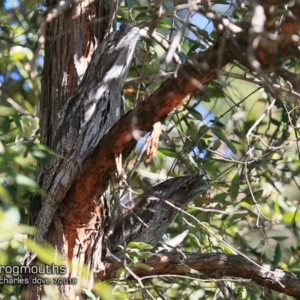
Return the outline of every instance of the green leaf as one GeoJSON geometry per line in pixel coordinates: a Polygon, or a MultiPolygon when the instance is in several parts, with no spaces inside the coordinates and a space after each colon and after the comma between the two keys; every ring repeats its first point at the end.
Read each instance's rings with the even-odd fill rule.
{"type": "Polygon", "coordinates": [[[282,251],[279,243],[277,243],[274,254],[274,259],[272,264],[276,266],[280,262],[282,254],[282,251]]]}
{"type": "Polygon", "coordinates": [[[174,157],[174,158],[178,157],[178,154],[174,151],[169,149],[163,148],[159,148],[158,151],[159,152],[166,156],[170,157],[174,157]]]}
{"type": "Polygon", "coordinates": [[[296,214],[293,210],[292,212],[285,213],[282,218],[282,221],[288,224],[291,224],[293,222],[299,222],[300,220],[300,211],[297,211],[296,214]]]}
{"type": "Polygon", "coordinates": [[[161,21],[157,23],[157,28],[171,29],[172,27],[168,24],[164,22],[161,21]]]}
{"type": "Polygon", "coordinates": [[[43,149],[39,149],[37,146],[36,148],[31,150],[30,152],[33,157],[40,163],[43,165],[45,165],[50,162],[52,156],[51,155],[48,151],[43,149]]]}
{"type": "Polygon", "coordinates": [[[20,233],[33,236],[35,232],[35,228],[32,226],[21,224],[18,227],[18,229],[20,233]]]}
{"type": "Polygon", "coordinates": [[[290,272],[291,272],[297,276],[299,279],[300,277],[300,269],[291,269],[290,272]]]}
{"type": "Polygon", "coordinates": [[[192,243],[194,245],[200,249],[201,248],[201,244],[197,236],[191,233],[189,233],[188,236],[192,243]]]}
{"type": "Polygon", "coordinates": [[[12,152],[5,152],[7,153],[2,153],[0,156],[0,165],[3,165],[4,166],[13,161],[18,155],[18,153],[12,152]]]}
{"type": "Polygon", "coordinates": [[[139,242],[130,242],[127,246],[127,248],[131,249],[135,248],[141,250],[149,250],[153,248],[151,245],[145,243],[139,242]]]}
{"type": "Polygon", "coordinates": [[[14,108],[5,106],[0,106],[0,116],[7,116],[7,117],[15,114],[16,112],[14,108]]]}
{"type": "Polygon", "coordinates": [[[221,249],[222,247],[223,252],[226,254],[232,254],[236,255],[237,254],[236,251],[235,251],[229,247],[225,244],[220,242],[218,245],[221,249]]]}
{"type": "Polygon", "coordinates": [[[139,258],[136,256],[132,256],[131,259],[132,263],[130,265],[131,268],[135,267],[138,263],[139,262],[139,258]]]}
{"type": "Polygon", "coordinates": [[[282,241],[283,241],[289,238],[288,236],[272,236],[271,238],[279,242],[282,241]]]}
{"type": "Polygon", "coordinates": [[[202,136],[206,134],[207,134],[207,133],[209,129],[206,125],[202,125],[199,129],[199,133],[201,137],[202,136]]]}
{"type": "Polygon", "coordinates": [[[197,110],[192,107],[188,108],[188,113],[190,114],[196,119],[200,121],[204,120],[203,119],[202,114],[197,111],[197,110]]]}
{"type": "Polygon", "coordinates": [[[148,14],[149,13],[141,12],[135,17],[135,19],[136,21],[145,20],[149,17],[148,14]]]}
{"type": "Polygon", "coordinates": [[[234,201],[236,200],[239,192],[239,174],[236,174],[232,181],[230,189],[230,192],[231,200],[234,201]]]}
{"type": "Polygon", "coordinates": [[[24,169],[28,169],[32,168],[32,170],[34,166],[32,161],[31,161],[26,157],[24,157],[20,155],[19,155],[14,158],[14,162],[16,163],[24,169]]]}
{"type": "Polygon", "coordinates": [[[8,189],[3,186],[1,182],[0,184],[0,202],[2,202],[8,204],[12,204],[12,197],[9,192],[8,189]]]}
{"type": "Polygon", "coordinates": [[[121,299],[128,299],[128,297],[125,298],[126,293],[122,291],[118,290],[115,293],[113,286],[107,282],[101,281],[103,282],[97,282],[94,284],[93,291],[97,296],[100,296],[101,300],[121,299]]]}
{"type": "Polygon", "coordinates": [[[97,300],[97,298],[90,290],[83,288],[82,290],[84,293],[86,297],[86,299],[97,300]]]}
{"type": "Polygon", "coordinates": [[[293,232],[299,241],[299,230],[297,226],[296,222],[293,222],[292,224],[292,228],[293,232]]]}
{"type": "Polygon", "coordinates": [[[37,254],[40,261],[45,262],[43,263],[50,264],[54,262],[52,261],[56,261],[56,254],[54,249],[49,245],[47,247],[43,245],[37,244],[32,240],[28,238],[26,241],[26,245],[30,251],[37,254]]]}
{"type": "Polygon", "coordinates": [[[128,276],[126,275],[127,273],[124,267],[120,267],[117,271],[116,273],[116,277],[119,279],[123,280],[128,276]]]}
{"type": "Polygon", "coordinates": [[[9,256],[7,252],[2,250],[1,248],[0,251],[0,265],[2,266],[8,264],[9,260],[9,256]]]}
{"type": "Polygon", "coordinates": [[[215,195],[213,199],[215,203],[216,202],[220,202],[223,203],[228,196],[228,193],[221,193],[216,195],[215,195]]]}
{"type": "Polygon", "coordinates": [[[217,141],[214,141],[212,145],[210,147],[211,150],[215,151],[220,147],[221,143],[221,141],[219,140],[215,140],[217,141]]]}
{"type": "Polygon", "coordinates": [[[235,154],[237,153],[237,151],[233,143],[229,140],[221,129],[221,128],[216,127],[212,127],[211,130],[213,133],[214,134],[222,141],[226,144],[229,149],[235,154]]]}
{"type": "MultiPolygon", "coordinates": [[[[262,195],[264,191],[263,189],[260,189],[254,192],[253,193],[255,199],[257,200],[261,199],[262,195]]],[[[250,203],[253,203],[253,200],[252,195],[247,195],[246,197],[241,200],[246,202],[250,203]]]]}
{"type": "Polygon", "coordinates": [[[144,41],[146,45],[147,51],[149,53],[153,56],[153,55],[157,55],[154,44],[153,44],[152,40],[148,39],[150,38],[145,38],[144,41]]]}
{"type": "Polygon", "coordinates": [[[10,130],[10,123],[11,125],[10,118],[8,117],[2,117],[1,120],[1,127],[4,134],[9,134],[10,130]]]}
{"type": "Polygon", "coordinates": [[[187,55],[193,54],[192,53],[199,48],[201,48],[201,43],[193,43],[193,44],[189,49],[187,55]]]}
{"type": "Polygon", "coordinates": [[[144,5],[137,5],[133,7],[133,9],[139,11],[148,12],[148,6],[144,5]]]}
{"type": "Polygon", "coordinates": [[[211,180],[207,180],[207,181],[211,186],[216,187],[223,187],[227,188],[230,186],[225,182],[219,182],[211,180]]]}
{"type": "Polygon", "coordinates": [[[281,127],[282,121],[281,120],[277,120],[273,118],[270,119],[272,120],[270,120],[272,124],[273,124],[279,127],[280,125],[281,127]]]}
{"type": "Polygon", "coordinates": [[[15,179],[15,180],[17,184],[33,188],[35,189],[39,187],[38,186],[36,182],[30,178],[24,175],[20,174],[16,174],[15,179]]]}
{"type": "Polygon", "coordinates": [[[149,265],[142,263],[138,263],[136,267],[140,269],[142,269],[150,272],[151,271],[153,270],[153,267],[150,267],[149,265]]]}

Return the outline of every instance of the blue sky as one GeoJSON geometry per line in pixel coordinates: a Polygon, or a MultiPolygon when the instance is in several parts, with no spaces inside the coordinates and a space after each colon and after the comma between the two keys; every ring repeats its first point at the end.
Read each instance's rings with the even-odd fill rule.
{"type": "Polygon", "coordinates": [[[18,7],[20,3],[18,0],[7,0],[5,1],[4,2],[4,8],[7,10],[18,7]]]}

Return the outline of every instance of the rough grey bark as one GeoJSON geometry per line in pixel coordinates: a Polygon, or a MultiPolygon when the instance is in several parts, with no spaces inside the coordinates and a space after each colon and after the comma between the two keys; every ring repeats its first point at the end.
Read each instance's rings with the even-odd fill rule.
{"type": "Polygon", "coordinates": [[[154,187],[149,191],[143,194],[127,204],[123,210],[123,214],[116,220],[114,229],[110,237],[111,251],[113,255],[118,255],[118,245],[126,245],[131,241],[147,243],[154,247],[159,242],[169,226],[171,222],[178,213],[177,207],[181,208],[185,208],[195,197],[208,191],[209,186],[201,174],[178,177],[168,180],[154,187]]]}
{"type": "Polygon", "coordinates": [[[117,0],[94,0],[96,1],[85,0],[75,3],[75,1],[65,1],[65,4],[69,3],[66,10],[60,11],[59,0],[47,0],[45,5],[49,8],[43,15],[45,30],[45,49],[44,64],[42,78],[42,97],[40,103],[40,113],[39,111],[40,123],[41,141],[43,144],[53,148],[53,141],[57,130],[59,115],[67,100],[71,96],[78,86],[81,81],[91,59],[92,54],[106,36],[111,32],[115,30],[115,16],[117,5],[117,0]],[[54,16],[52,12],[59,13],[54,16]]]}
{"type": "Polygon", "coordinates": [[[104,135],[121,116],[122,100],[121,92],[130,67],[136,43],[139,37],[139,30],[129,25],[122,25],[120,30],[112,33],[102,42],[93,55],[91,62],[78,88],[67,102],[63,109],[61,114],[57,132],[54,138],[54,151],[60,155],[53,157],[45,171],[45,176],[43,180],[43,188],[46,192],[46,197],[42,201],[42,207],[36,223],[37,232],[34,238],[35,242],[41,242],[53,219],[54,214],[57,209],[59,202],[63,200],[70,187],[81,170],[81,165],[93,151],[104,135]]]}

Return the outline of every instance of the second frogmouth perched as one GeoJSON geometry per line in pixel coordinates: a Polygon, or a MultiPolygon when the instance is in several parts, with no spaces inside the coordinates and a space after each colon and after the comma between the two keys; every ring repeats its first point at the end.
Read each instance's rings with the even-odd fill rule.
{"type": "Polygon", "coordinates": [[[156,246],[167,230],[171,222],[178,213],[177,207],[184,208],[194,199],[199,195],[206,193],[210,187],[201,174],[173,178],[155,186],[149,191],[136,198],[123,209],[122,214],[116,222],[117,223],[109,238],[111,249],[113,255],[119,256],[120,252],[118,245],[126,245],[132,241],[145,243],[156,246]]]}

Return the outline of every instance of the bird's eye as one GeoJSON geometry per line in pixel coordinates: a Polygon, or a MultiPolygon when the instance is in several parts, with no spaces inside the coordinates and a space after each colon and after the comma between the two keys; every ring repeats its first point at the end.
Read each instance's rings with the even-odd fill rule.
{"type": "Polygon", "coordinates": [[[111,49],[114,45],[115,40],[114,42],[114,40],[112,41],[108,43],[107,42],[106,50],[107,50],[111,49]]]}
{"type": "Polygon", "coordinates": [[[184,184],[180,186],[180,190],[183,191],[187,191],[188,190],[188,186],[185,184],[184,184]]]}

